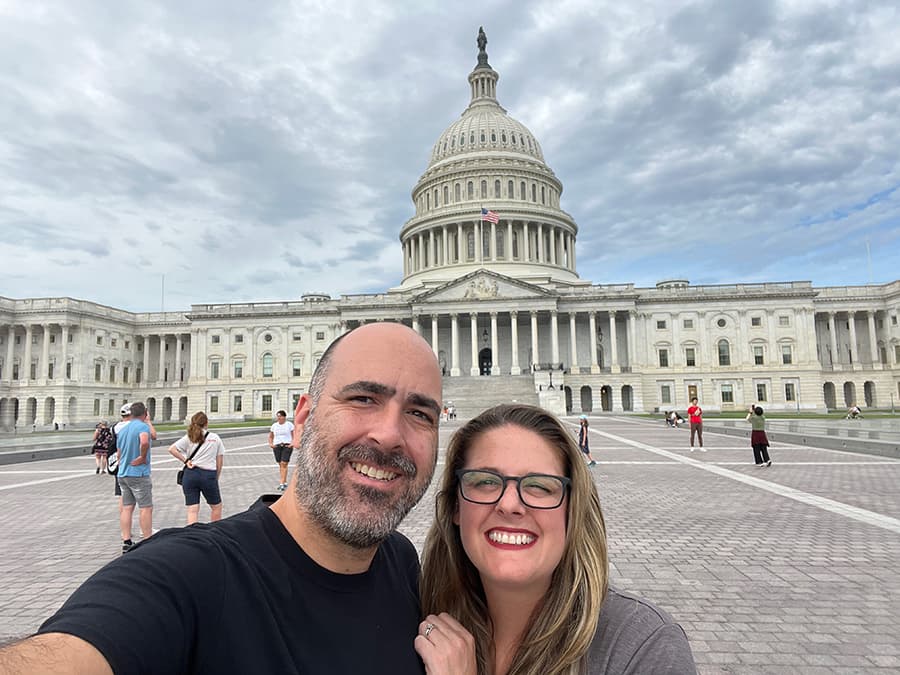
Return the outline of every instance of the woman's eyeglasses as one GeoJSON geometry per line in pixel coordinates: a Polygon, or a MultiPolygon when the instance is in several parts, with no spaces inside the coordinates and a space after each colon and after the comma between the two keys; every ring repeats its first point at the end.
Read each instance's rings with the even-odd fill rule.
{"type": "Polygon", "coordinates": [[[509,481],[514,481],[520,499],[525,506],[537,509],[554,509],[561,505],[571,481],[566,477],[543,474],[529,474],[522,476],[506,476],[490,470],[470,469],[459,469],[456,473],[462,497],[467,501],[479,504],[495,504],[500,500],[509,481]]]}

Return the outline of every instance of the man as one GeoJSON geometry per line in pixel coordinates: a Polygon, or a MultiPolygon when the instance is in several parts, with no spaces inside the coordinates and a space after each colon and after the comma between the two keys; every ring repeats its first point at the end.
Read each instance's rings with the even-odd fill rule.
{"type": "Polygon", "coordinates": [[[698,439],[700,451],[706,452],[703,446],[702,429],[702,410],[698,404],[698,399],[695,397],[691,399],[691,406],[686,410],[689,416],[690,430],[690,451],[694,452],[694,447],[695,433],[698,439]]]}
{"type": "Polygon", "coordinates": [[[294,440],[300,451],[288,491],[270,508],[257,508],[215,523],[161,531],[90,578],[40,630],[41,634],[0,651],[0,673],[183,672],[423,673],[413,645],[419,623],[418,562],[414,546],[394,529],[427,489],[436,464],[441,376],[432,348],[411,329],[392,323],[366,324],[333,342],[321,359],[307,392],[296,407],[294,440]],[[107,628],[117,619],[124,628],[113,635],[107,628]]]}
{"type": "Polygon", "coordinates": [[[276,414],[276,422],[271,425],[268,437],[268,442],[274,453],[276,461],[279,465],[280,481],[277,489],[282,492],[287,488],[287,477],[289,461],[293,450],[292,443],[294,424],[286,420],[287,416],[285,410],[279,410],[276,414]]]}
{"type": "Polygon", "coordinates": [[[127,425],[122,426],[116,440],[119,463],[117,478],[122,494],[122,507],[120,511],[120,525],[123,542],[123,553],[128,551],[134,546],[131,535],[135,503],[139,510],[139,522],[143,540],[149,538],[152,533],[152,491],[150,447],[156,435],[147,410],[143,402],[135,402],[130,406],[131,420],[127,425]]]}

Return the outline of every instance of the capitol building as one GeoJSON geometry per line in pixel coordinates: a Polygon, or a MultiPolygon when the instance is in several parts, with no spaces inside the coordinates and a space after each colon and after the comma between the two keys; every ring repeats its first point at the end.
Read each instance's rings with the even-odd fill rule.
{"type": "Polygon", "coordinates": [[[900,280],[881,285],[818,288],[806,281],[694,286],[684,279],[664,280],[649,288],[580,279],[577,269],[577,223],[564,209],[563,184],[545,161],[538,139],[498,103],[498,74],[489,63],[482,32],[477,64],[468,76],[470,103],[434,143],[426,169],[411,192],[416,212],[399,230],[403,281],[382,293],[350,295],[311,294],[283,302],[195,304],[187,312],[135,313],[68,297],[0,300],[0,426],[1,430],[89,427],[102,418],[115,419],[123,402],[145,400],[155,421],[182,420],[201,408],[214,420],[272,417],[277,409],[290,409],[305,390],[321,354],[333,339],[358,325],[376,321],[399,321],[418,331],[434,350],[444,374],[444,394],[465,417],[501,400],[529,401],[560,413],[641,412],[686,408],[695,395],[706,410],[742,409],[756,402],[774,411],[819,411],[850,406],[889,407],[900,402],[900,280]]]}

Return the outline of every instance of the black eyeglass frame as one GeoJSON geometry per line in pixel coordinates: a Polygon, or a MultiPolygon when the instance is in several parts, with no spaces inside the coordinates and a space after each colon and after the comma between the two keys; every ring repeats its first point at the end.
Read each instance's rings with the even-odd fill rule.
{"type": "Polygon", "coordinates": [[[540,473],[531,473],[520,476],[506,476],[490,469],[457,469],[455,473],[460,496],[466,501],[476,504],[485,505],[490,505],[498,503],[505,493],[507,483],[515,480],[517,494],[522,504],[529,508],[545,510],[552,510],[560,507],[571,489],[571,479],[567,477],[540,473]],[[554,506],[533,506],[523,497],[521,489],[521,480],[532,477],[544,477],[557,479],[561,482],[563,487],[559,503],[554,506]],[[496,499],[490,502],[478,501],[466,497],[463,488],[463,476],[468,473],[485,473],[498,477],[504,484],[496,499]]]}

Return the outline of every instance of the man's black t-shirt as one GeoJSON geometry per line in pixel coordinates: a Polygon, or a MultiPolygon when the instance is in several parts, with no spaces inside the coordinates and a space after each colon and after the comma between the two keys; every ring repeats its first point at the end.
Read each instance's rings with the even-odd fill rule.
{"type": "Polygon", "coordinates": [[[92,644],[104,655],[115,673],[323,673],[420,674],[425,672],[413,646],[419,620],[418,561],[414,546],[397,532],[380,546],[367,573],[352,575],[335,574],[320,567],[303,552],[270,509],[261,507],[213,524],[161,531],[88,579],[38,631],[74,634],[92,644]]]}

